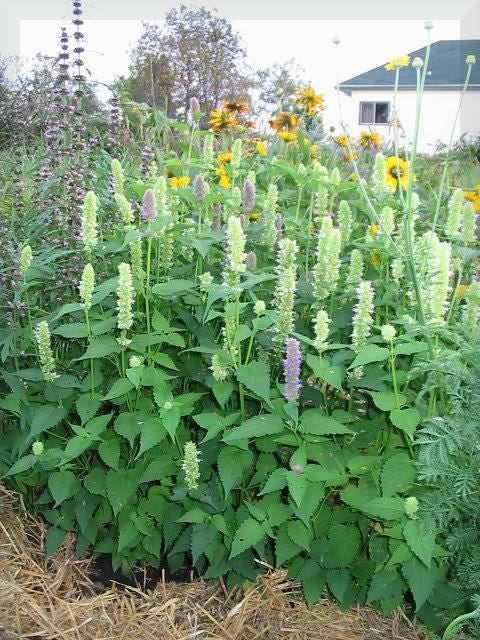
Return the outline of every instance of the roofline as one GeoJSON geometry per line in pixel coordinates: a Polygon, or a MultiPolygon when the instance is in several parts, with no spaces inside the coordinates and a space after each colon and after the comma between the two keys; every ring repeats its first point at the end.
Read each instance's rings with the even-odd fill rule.
{"type": "MultiPolygon", "coordinates": [[[[357,85],[342,84],[338,85],[339,90],[349,89],[347,90],[362,89],[394,89],[394,85],[357,85]]],[[[434,85],[430,84],[424,86],[424,90],[440,88],[463,89],[464,84],[444,84],[434,85]]],[[[417,85],[410,84],[412,85],[400,85],[396,88],[399,90],[404,89],[417,89],[417,85]]],[[[474,88],[480,88],[480,84],[469,84],[466,90],[474,88]]]]}

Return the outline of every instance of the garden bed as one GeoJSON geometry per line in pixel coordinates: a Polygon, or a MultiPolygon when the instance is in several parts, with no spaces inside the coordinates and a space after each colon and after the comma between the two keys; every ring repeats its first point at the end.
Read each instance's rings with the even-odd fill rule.
{"type": "Polygon", "coordinates": [[[68,538],[65,545],[48,561],[43,551],[46,527],[27,513],[14,495],[0,487],[0,640],[34,638],[72,640],[123,638],[170,640],[201,638],[228,640],[280,639],[379,640],[417,640],[421,637],[399,610],[389,617],[383,617],[369,608],[355,607],[348,613],[341,612],[333,602],[324,598],[310,609],[306,607],[295,584],[287,580],[285,570],[263,576],[253,587],[228,593],[222,584],[210,584],[200,581],[182,584],[160,581],[153,590],[143,591],[139,588],[114,584],[110,589],[101,591],[92,579],[93,564],[89,559],[75,560],[73,553],[73,538],[68,538]]]}

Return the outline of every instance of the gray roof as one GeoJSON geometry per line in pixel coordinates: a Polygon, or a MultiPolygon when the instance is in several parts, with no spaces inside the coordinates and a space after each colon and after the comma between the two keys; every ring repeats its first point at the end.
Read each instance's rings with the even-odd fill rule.
{"type": "MultiPolygon", "coordinates": [[[[477,62],[472,68],[469,87],[480,88],[480,39],[471,39],[469,40],[443,40],[435,42],[431,45],[431,49],[425,88],[449,88],[462,87],[464,82],[467,69],[465,61],[468,54],[476,55],[477,62]]],[[[339,88],[344,91],[361,88],[386,88],[394,86],[395,72],[385,70],[386,61],[383,65],[361,74],[339,84],[339,88]]],[[[416,88],[416,71],[411,65],[401,69],[399,77],[399,88],[416,88]]],[[[425,61],[426,46],[410,53],[411,60],[418,56],[425,61]]]]}

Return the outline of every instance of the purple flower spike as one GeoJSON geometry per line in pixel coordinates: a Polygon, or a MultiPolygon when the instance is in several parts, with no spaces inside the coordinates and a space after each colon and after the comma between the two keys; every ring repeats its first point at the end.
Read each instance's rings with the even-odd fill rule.
{"type": "Polygon", "coordinates": [[[252,270],[252,271],[256,269],[257,261],[256,252],[252,251],[248,253],[247,252],[245,260],[247,268],[247,269],[252,270]]]}
{"type": "Polygon", "coordinates": [[[142,220],[148,222],[155,219],[157,215],[155,197],[155,195],[152,189],[147,189],[144,194],[143,201],[142,220]]]}
{"type": "Polygon", "coordinates": [[[294,338],[287,338],[285,345],[286,356],[283,362],[285,385],[284,397],[289,402],[294,402],[298,400],[300,390],[302,385],[300,381],[300,373],[302,361],[302,355],[299,341],[294,338]]]}
{"type": "Polygon", "coordinates": [[[244,183],[243,188],[242,197],[243,213],[247,214],[251,212],[255,204],[255,200],[256,194],[255,186],[250,180],[246,179],[244,183]]]}

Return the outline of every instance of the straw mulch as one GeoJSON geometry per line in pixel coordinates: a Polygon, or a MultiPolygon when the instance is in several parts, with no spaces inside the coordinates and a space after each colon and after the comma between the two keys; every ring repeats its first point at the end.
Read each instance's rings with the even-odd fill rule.
{"type": "Polygon", "coordinates": [[[159,583],[153,592],[119,586],[106,591],[100,591],[90,578],[91,564],[90,560],[75,560],[73,553],[74,542],[71,538],[54,557],[47,561],[43,553],[45,527],[27,514],[15,496],[0,487],[0,640],[28,639],[95,640],[205,640],[276,640],[286,638],[293,640],[420,640],[420,636],[399,611],[392,617],[382,617],[368,608],[354,608],[350,613],[342,613],[329,599],[321,600],[311,610],[305,606],[295,585],[287,580],[285,571],[278,571],[263,577],[252,588],[227,594],[223,586],[196,581],[189,584],[159,583]]]}

